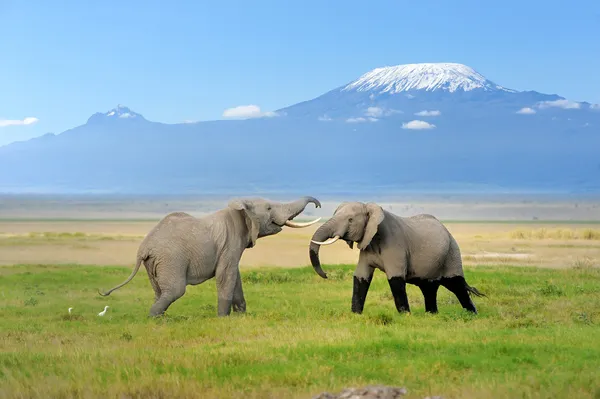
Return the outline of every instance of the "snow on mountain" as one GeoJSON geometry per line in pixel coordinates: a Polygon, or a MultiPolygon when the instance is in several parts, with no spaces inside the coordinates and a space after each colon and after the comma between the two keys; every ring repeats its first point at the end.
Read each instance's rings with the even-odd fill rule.
{"type": "Polygon", "coordinates": [[[120,104],[117,107],[111,110],[106,113],[106,116],[110,117],[127,118],[134,118],[140,116],[140,115],[132,111],[127,107],[120,104]]]}
{"type": "Polygon", "coordinates": [[[123,120],[136,120],[145,121],[145,119],[142,115],[137,113],[133,111],[129,108],[120,104],[107,112],[103,113],[98,112],[94,114],[88,119],[88,123],[100,123],[112,121],[123,120]]]}
{"type": "Polygon", "coordinates": [[[509,92],[515,91],[504,88],[487,79],[472,68],[462,64],[454,63],[417,63],[377,68],[367,73],[345,86],[341,91],[375,91],[381,93],[395,94],[412,90],[423,90],[427,91],[442,90],[453,92],[460,90],[465,91],[480,89],[487,91],[499,90],[509,92]]]}

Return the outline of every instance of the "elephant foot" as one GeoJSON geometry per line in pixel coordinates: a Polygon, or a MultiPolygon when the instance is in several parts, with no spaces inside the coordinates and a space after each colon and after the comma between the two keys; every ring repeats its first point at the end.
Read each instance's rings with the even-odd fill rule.
{"type": "Polygon", "coordinates": [[[353,313],[358,314],[362,314],[368,291],[373,277],[369,278],[359,278],[354,275],[353,282],[353,288],[352,305],[351,309],[353,313]]]}
{"type": "Polygon", "coordinates": [[[410,312],[410,308],[406,292],[406,281],[401,277],[390,277],[388,281],[394,300],[396,308],[399,313],[410,312]]]}
{"type": "Polygon", "coordinates": [[[434,281],[423,279],[414,279],[407,282],[418,286],[423,294],[425,305],[425,312],[434,314],[438,313],[437,300],[437,294],[440,283],[438,281],[434,281]]]}
{"type": "Polygon", "coordinates": [[[246,313],[246,303],[244,302],[242,303],[238,303],[240,304],[233,303],[232,308],[233,308],[233,312],[238,313],[246,313]]]}
{"type": "Polygon", "coordinates": [[[463,276],[454,276],[456,277],[444,278],[441,281],[441,285],[445,287],[455,295],[464,309],[475,314],[477,314],[476,308],[470,297],[467,284],[463,276]]]}
{"type": "Polygon", "coordinates": [[[218,298],[218,316],[221,317],[229,316],[231,313],[232,304],[232,300],[230,299],[218,298]]]}

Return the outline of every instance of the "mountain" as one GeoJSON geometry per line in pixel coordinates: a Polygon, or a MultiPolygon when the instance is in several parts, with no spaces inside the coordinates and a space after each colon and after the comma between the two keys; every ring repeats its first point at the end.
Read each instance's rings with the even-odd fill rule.
{"type": "Polygon", "coordinates": [[[76,192],[93,191],[128,193],[227,193],[238,194],[275,192],[323,194],[330,193],[387,193],[407,191],[470,191],[487,192],[498,190],[527,191],[600,192],[600,106],[533,91],[518,91],[500,86],[466,65],[451,63],[422,63],[377,68],[346,84],[316,98],[280,109],[259,118],[174,124],[156,123],[121,105],[110,111],[92,115],[85,124],[56,135],[48,134],[31,140],[0,147],[0,191],[76,192]]]}

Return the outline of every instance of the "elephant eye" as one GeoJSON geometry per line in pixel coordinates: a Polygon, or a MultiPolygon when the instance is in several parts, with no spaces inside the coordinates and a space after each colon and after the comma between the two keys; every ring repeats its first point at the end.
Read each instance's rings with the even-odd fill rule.
{"type": "Polygon", "coordinates": [[[269,211],[272,209],[271,206],[268,206],[267,209],[269,211]]]}
{"type": "Polygon", "coordinates": [[[353,218],[349,218],[349,220],[347,221],[352,222],[353,220],[353,218]]]}

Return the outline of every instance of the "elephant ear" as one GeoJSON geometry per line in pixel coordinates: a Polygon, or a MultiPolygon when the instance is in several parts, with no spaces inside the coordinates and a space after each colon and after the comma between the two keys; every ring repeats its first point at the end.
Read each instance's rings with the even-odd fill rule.
{"type": "Polygon", "coordinates": [[[376,204],[371,202],[366,204],[368,219],[362,240],[358,245],[359,250],[363,250],[368,247],[376,233],[377,233],[379,224],[384,220],[384,214],[383,210],[380,206],[376,204]]]}
{"type": "Polygon", "coordinates": [[[229,208],[239,211],[241,211],[244,215],[249,234],[249,244],[247,248],[251,248],[255,246],[256,241],[258,237],[260,223],[257,217],[251,209],[249,202],[242,199],[234,199],[228,203],[229,208]]]}

